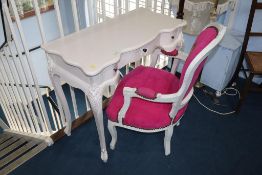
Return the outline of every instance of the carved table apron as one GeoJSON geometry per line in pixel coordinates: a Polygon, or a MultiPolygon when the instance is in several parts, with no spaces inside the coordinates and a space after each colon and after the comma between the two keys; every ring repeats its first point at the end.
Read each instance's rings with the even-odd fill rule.
{"type": "Polygon", "coordinates": [[[65,133],[70,136],[71,130],[71,116],[66,98],[61,86],[61,80],[67,82],[70,86],[81,89],[85,93],[89,100],[94,116],[98,132],[101,150],[101,159],[106,162],[108,158],[105,141],[104,130],[102,104],[102,93],[104,89],[111,85],[115,85],[119,79],[119,74],[118,69],[131,62],[135,62],[144,56],[151,54],[151,60],[157,60],[156,50],[163,49],[170,51],[181,46],[183,40],[182,29],[186,22],[179,19],[174,19],[164,15],[154,13],[147,9],[141,8],[98,24],[48,43],[42,46],[48,56],[48,60],[49,74],[58,98],[61,102],[66,121],[65,133]]]}

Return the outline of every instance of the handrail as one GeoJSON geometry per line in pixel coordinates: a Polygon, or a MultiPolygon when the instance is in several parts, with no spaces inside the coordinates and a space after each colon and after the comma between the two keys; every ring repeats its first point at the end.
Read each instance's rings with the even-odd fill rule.
{"type": "MultiPolygon", "coordinates": [[[[29,52],[32,52],[33,51],[41,48],[41,46],[37,46],[35,47],[34,47],[30,49],[29,48],[29,52]]],[[[22,55],[25,55],[25,52],[22,52],[22,55]]],[[[16,53],[16,57],[19,57],[18,53],[17,55],[16,53]]],[[[9,55],[9,57],[14,57],[11,55],[9,55]]],[[[4,56],[6,55],[4,54],[3,54],[4,56]]]]}
{"type": "MultiPolygon", "coordinates": [[[[1,83],[0,81],[0,85],[14,86],[17,86],[22,87],[22,84],[17,84],[5,83],[1,83]]],[[[51,91],[51,88],[49,86],[39,85],[39,88],[47,89],[51,91]]],[[[26,87],[32,86],[30,87],[36,87],[36,85],[31,85],[25,84],[25,88],[26,87]]]]}

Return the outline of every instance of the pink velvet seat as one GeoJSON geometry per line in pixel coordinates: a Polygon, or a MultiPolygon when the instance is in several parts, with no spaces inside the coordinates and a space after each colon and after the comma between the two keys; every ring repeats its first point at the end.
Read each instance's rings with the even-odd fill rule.
{"type": "MultiPolygon", "coordinates": [[[[165,94],[169,94],[176,93],[179,88],[179,79],[172,74],[166,71],[155,68],[140,66],[134,70],[124,77],[119,84],[109,105],[106,111],[109,119],[114,122],[117,122],[118,114],[124,103],[123,90],[124,87],[143,88],[149,88],[158,93],[165,94]]],[[[155,129],[162,128],[167,126],[171,124],[171,119],[169,115],[172,105],[171,103],[157,103],[143,100],[138,98],[134,98],[131,102],[130,106],[123,121],[123,124],[134,127],[142,129],[155,129]]],[[[178,113],[174,122],[176,122],[183,114],[187,106],[184,106],[178,113]]]]}
{"type": "MultiPolygon", "coordinates": [[[[108,126],[112,139],[110,144],[110,148],[114,149],[117,138],[115,126],[118,126],[142,132],[152,132],[165,131],[164,147],[166,156],[170,154],[170,141],[173,131],[173,126],[178,125],[182,116],[185,112],[189,101],[193,93],[193,88],[204,65],[206,58],[209,53],[221,40],[225,32],[225,28],[219,24],[214,26],[210,26],[204,29],[197,38],[184,64],[181,74],[180,79],[173,74],[156,68],[140,66],[136,68],[124,77],[119,83],[106,111],[108,118],[108,126]]],[[[177,54],[177,50],[169,53],[162,51],[167,54],[177,54]]]]}

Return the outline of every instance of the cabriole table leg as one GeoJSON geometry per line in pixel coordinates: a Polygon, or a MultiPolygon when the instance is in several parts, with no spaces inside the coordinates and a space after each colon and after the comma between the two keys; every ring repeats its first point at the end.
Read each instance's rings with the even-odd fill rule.
{"type": "Polygon", "coordinates": [[[90,102],[91,107],[93,112],[97,128],[100,143],[101,153],[101,159],[105,162],[107,162],[108,158],[108,155],[106,147],[104,132],[103,114],[102,105],[102,89],[99,87],[93,87],[91,88],[86,90],[86,94],[90,102]]]}
{"type": "MultiPolygon", "coordinates": [[[[59,76],[55,74],[50,73],[50,78],[53,84],[55,92],[57,95],[57,96],[62,104],[63,108],[62,110],[64,110],[66,119],[66,126],[64,130],[64,131],[69,137],[71,134],[71,126],[72,124],[71,115],[67,101],[61,85],[61,81],[59,76]]],[[[64,111],[60,111],[61,113],[64,111]]]]}

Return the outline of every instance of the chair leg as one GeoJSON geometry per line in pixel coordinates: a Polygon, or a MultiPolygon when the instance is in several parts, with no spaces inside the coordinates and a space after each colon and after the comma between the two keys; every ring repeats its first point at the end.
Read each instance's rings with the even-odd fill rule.
{"type": "Polygon", "coordinates": [[[113,151],[115,149],[115,145],[117,141],[117,133],[115,125],[109,120],[108,121],[108,129],[111,135],[112,139],[110,143],[110,147],[113,151]]]}
{"type": "Polygon", "coordinates": [[[173,126],[170,126],[166,131],[165,129],[165,133],[164,144],[165,154],[166,156],[170,154],[171,151],[170,146],[171,142],[170,144],[171,140],[171,139],[173,132],[173,126]]]}

